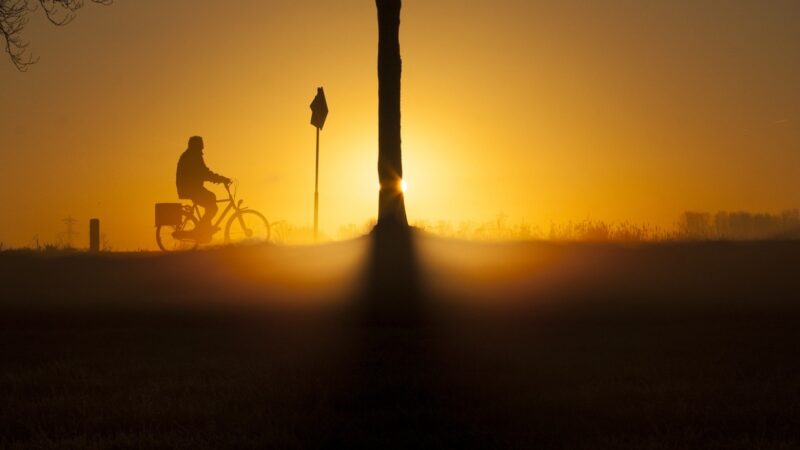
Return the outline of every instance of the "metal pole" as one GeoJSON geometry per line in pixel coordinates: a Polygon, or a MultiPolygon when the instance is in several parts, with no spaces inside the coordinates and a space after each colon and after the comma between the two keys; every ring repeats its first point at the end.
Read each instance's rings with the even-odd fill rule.
{"type": "Polygon", "coordinates": [[[94,218],[90,220],[90,252],[99,252],[100,248],[100,223],[99,219],[94,218]]]}
{"type": "Polygon", "coordinates": [[[316,127],[316,157],[315,180],[314,207],[314,240],[316,241],[318,237],[318,202],[319,198],[318,187],[319,160],[319,139],[320,129],[316,127]]]}

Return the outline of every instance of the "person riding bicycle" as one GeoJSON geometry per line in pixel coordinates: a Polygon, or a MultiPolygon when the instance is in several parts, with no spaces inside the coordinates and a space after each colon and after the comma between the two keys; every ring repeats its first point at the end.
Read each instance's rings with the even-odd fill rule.
{"type": "Polygon", "coordinates": [[[188,147],[180,157],[177,165],[176,180],[178,195],[180,199],[189,199],[204,209],[204,214],[197,225],[196,232],[199,240],[210,241],[211,237],[216,230],[212,227],[211,222],[213,218],[218,212],[217,199],[215,194],[204,187],[203,183],[207,181],[215,183],[231,184],[231,179],[213,172],[206,166],[203,157],[204,144],[201,136],[191,136],[188,142],[188,147]]]}

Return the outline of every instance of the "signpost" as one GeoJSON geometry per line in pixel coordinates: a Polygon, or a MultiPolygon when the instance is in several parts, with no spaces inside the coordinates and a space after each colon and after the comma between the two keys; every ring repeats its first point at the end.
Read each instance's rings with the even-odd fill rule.
{"type": "Polygon", "coordinates": [[[316,129],[316,157],[315,180],[314,205],[314,238],[316,242],[318,235],[318,205],[319,201],[318,184],[319,162],[319,141],[320,131],[323,127],[328,114],[328,108],[323,88],[319,86],[317,93],[310,106],[312,112],[311,123],[316,129]]]}

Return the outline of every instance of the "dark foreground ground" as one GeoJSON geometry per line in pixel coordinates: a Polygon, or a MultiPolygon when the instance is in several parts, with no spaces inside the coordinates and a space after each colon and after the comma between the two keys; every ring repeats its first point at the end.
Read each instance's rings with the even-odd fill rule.
{"type": "Polygon", "coordinates": [[[392,448],[554,448],[707,449],[800,448],[800,242],[654,244],[638,246],[538,243],[494,245],[453,242],[421,235],[413,239],[420,284],[415,320],[372,320],[363,311],[369,275],[370,239],[313,248],[259,248],[212,250],[174,257],[148,254],[47,256],[8,252],[0,254],[0,448],[317,448],[370,446],[392,448]]]}

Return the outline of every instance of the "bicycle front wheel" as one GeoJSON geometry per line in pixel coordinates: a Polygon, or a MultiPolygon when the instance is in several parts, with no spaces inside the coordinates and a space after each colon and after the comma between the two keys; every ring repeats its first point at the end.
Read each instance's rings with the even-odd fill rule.
{"type": "Polygon", "coordinates": [[[225,240],[226,244],[255,244],[264,243],[268,241],[270,237],[270,225],[266,218],[259,212],[252,210],[242,210],[234,214],[228,221],[225,230],[225,240]]]}
{"type": "Polygon", "coordinates": [[[166,252],[186,251],[196,249],[199,243],[193,233],[196,227],[196,221],[192,218],[187,218],[180,226],[158,226],[156,230],[156,237],[157,243],[160,249],[166,252]]]}

